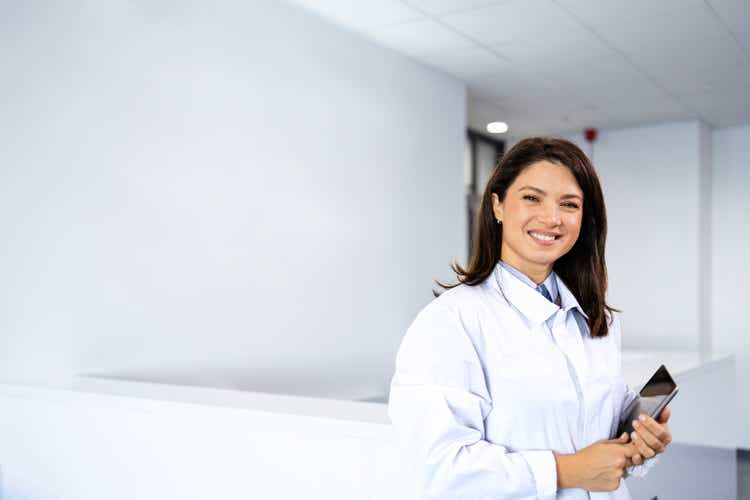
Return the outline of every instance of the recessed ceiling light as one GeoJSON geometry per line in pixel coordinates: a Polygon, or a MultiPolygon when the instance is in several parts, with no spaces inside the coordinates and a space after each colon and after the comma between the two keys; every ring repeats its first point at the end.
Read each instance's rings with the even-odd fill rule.
{"type": "Polygon", "coordinates": [[[509,128],[506,122],[492,122],[487,124],[486,128],[489,133],[497,134],[501,134],[507,132],[509,128]]]}

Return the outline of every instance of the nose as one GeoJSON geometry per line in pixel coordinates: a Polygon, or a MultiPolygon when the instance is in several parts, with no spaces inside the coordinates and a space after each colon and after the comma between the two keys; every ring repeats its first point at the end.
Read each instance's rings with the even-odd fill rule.
{"type": "Polygon", "coordinates": [[[551,204],[553,205],[546,206],[543,211],[540,215],[540,220],[545,224],[552,227],[560,225],[562,221],[561,222],[560,208],[555,204],[551,204]]]}

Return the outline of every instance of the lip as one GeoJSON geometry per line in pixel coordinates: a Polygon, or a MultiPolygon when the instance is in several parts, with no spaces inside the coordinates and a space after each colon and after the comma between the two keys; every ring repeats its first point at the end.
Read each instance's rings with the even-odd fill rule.
{"type": "Polygon", "coordinates": [[[527,234],[532,241],[541,246],[549,247],[553,245],[559,241],[560,234],[547,231],[542,231],[532,230],[527,232],[527,234]],[[554,236],[557,238],[550,241],[546,241],[538,239],[531,235],[532,231],[534,233],[541,234],[547,236],[554,236]]]}

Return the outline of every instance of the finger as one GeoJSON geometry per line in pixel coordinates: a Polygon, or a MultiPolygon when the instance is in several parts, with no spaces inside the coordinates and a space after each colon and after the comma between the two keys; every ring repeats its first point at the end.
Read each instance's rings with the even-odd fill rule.
{"type": "Polygon", "coordinates": [[[627,471],[627,467],[632,467],[638,465],[643,465],[643,457],[638,453],[636,453],[636,454],[629,458],[625,461],[626,473],[627,471]]]}
{"type": "Polygon", "coordinates": [[[640,454],[640,451],[636,444],[632,442],[630,442],[625,445],[624,450],[624,456],[628,459],[629,459],[636,455],[640,454]]]}
{"type": "Polygon", "coordinates": [[[664,447],[671,441],[671,434],[666,424],[662,425],[649,416],[641,415],[639,425],[634,424],[634,428],[638,431],[651,448],[660,453],[664,451],[664,447]],[[653,440],[648,438],[653,437],[653,440]],[[648,435],[646,432],[648,429],[648,435]]]}
{"type": "Polygon", "coordinates": [[[654,452],[659,453],[664,452],[664,445],[658,437],[654,435],[649,427],[646,423],[648,416],[645,421],[640,421],[637,420],[633,422],[633,426],[636,430],[638,435],[654,452]]]}
{"type": "Polygon", "coordinates": [[[654,450],[643,440],[637,432],[631,433],[632,442],[637,448],[641,455],[645,458],[652,458],[656,454],[654,450]]]}

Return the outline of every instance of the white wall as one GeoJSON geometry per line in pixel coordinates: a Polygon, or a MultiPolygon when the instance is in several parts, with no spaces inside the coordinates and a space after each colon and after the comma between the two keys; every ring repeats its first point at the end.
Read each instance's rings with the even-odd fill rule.
{"type": "MultiPolygon", "coordinates": [[[[737,357],[738,422],[750,423],[750,400],[747,396],[750,385],[750,332],[746,315],[748,304],[748,285],[750,281],[750,270],[747,265],[750,252],[750,187],[750,126],[746,126],[715,130],[713,136],[714,164],[713,215],[714,236],[713,241],[712,323],[714,349],[735,352],[737,357]]],[[[750,430],[740,425],[741,433],[739,446],[750,450],[750,430]]]]}
{"type": "MultiPolygon", "coordinates": [[[[600,131],[593,148],[593,160],[603,186],[609,224],[606,255],[609,274],[609,303],[622,311],[623,346],[627,348],[680,349],[699,349],[699,289],[697,275],[699,268],[699,210],[701,163],[699,152],[700,122],[680,122],[600,131]]],[[[589,154],[592,149],[580,135],[570,136],[589,154]]]]}
{"type": "MultiPolygon", "coordinates": [[[[750,341],[744,315],[750,271],[746,263],[750,248],[750,220],[747,215],[750,210],[750,175],[747,168],[750,163],[750,125],[710,131],[696,121],[602,131],[594,147],[594,160],[604,186],[610,224],[607,257],[610,274],[610,302],[624,309],[625,334],[622,343],[627,347],[695,349],[705,346],[715,352],[731,352],[736,354],[737,422],[750,422],[750,400],[743,395],[750,384],[750,341]]],[[[738,446],[750,450],[750,431],[739,425],[738,446]]],[[[571,136],[577,141],[589,149],[580,136],[571,136]]]]}
{"type": "Polygon", "coordinates": [[[272,1],[193,3],[156,2],[4,3],[0,13],[2,77],[0,81],[0,256],[0,377],[77,372],[272,391],[352,397],[385,393],[398,343],[413,315],[431,296],[432,278],[450,278],[449,263],[454,258],[466,261],[462,171],[465,124],[465,91],[463,85],[323,21],[297,7],[272,1]]]}

